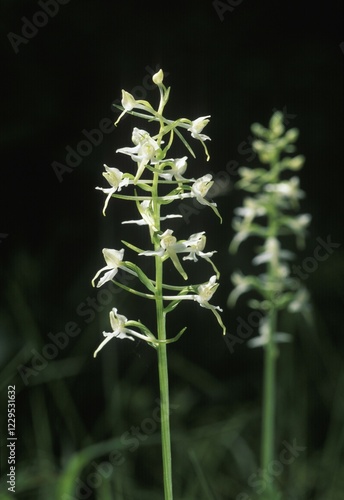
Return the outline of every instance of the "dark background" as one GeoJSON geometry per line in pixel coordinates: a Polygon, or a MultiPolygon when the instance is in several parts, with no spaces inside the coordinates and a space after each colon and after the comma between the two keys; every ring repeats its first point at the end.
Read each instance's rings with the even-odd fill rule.
{"type": "MultiPolygon", "coordinates": [[[[102,163],[121,168],[115,149],[130,145],[131,128],[145,124],[127,118],[88,153],[76,167],[58,178],[52,166],[54,161],[66,165],[66,146],[75,149],[85,137],[82,131],[97,129],[104,118],[114,121],[119,114],[111,103],[120,97],[122,88],[154,103],[158,97],[146,75],[162,67],[172,94],[166,111],[170,118],[212,115],[205,132],[211,137],[209,164],[205,161],[201,146],[196,144],[197,158],[190,167],[193,175],[224,172],[228,164],[258,166],[250,147],[250,124],[257,121],[266,125],[274,109],[284,110],[286,126],[299,128],[298,152],[307,158],[300,175],[302,188],[307,194],[301,211],[313,214],[306,247],[298,256],[299,263],[313,254],[320,238],[343,243],[343,49],[342,5],[339,1],[318,5],[307,2],[252,2],[245,0],[220,15],[211,1],[163,2],[101,2],[74,0],[59,6],[59,12],[15,49],[12,33],[22,36],[23,25],[42,9],[36,1],[1,1],[2,119],[2,157],[0,191],[0,249],[1,271],[0,349],[2,401],[6,401],[6,386],[16,383],[18,420],[17,476],[18,498],[45,498],[48,490],[65,472],[70,459],[87,447],[120,435],[151,413],[158,395],[155,352],[141,343],[111,342],[95,361],[91,356],[108,326],[108,312],[114,305],[130,319],[144,318],[147,306],[121,292],[112,304],[105,304],[89,282],[103,264],[102,247],[119,248],[122,237],[140,246],[143,229],[122,228],[120,220],[137,217],[132,207],[112,200],[105,219],[101,213],[104,197],[94,186],[105,186],[102,163]],[[43,368],[29,374],[27,387],[18,373],[18,366],[32,367],[33,351],[41,353],[51,334],[63,331],[67,323],[75,321],[81,331],[43,368]],[[88,309],[83,303],[95,299],[99,312],[81,315],[77,311],[88,309]]],[[[183,338],[170,348],[171,398],[181,406],[172,422],[175,430],[176,498],[234,498],[244,491],[250,492],[246,478],[258,467],[262,361],[262,350],[251,350],[243,343],[231,354],[212,315],[192,305],[177,312],[171,328],[189,327],[183,338]],[[190,489],[200,465],[210,493],[190,489]]],[[[290,326],[296,338],[292,346],[283,346],[279,368],[277,449],[285,439],[297,438],[308,450],[296,465],[277,478],[287,498],[339,499],[344,468],[341,422],[343,417],[343,250],[340,246],[306,278],[313,302],[313,328],[307,329],[294,319],[290,326]]],[[[214,259],[221,272],[221,285],[212,301],[224,308],[223,318],[230,332],[236,333],[239,316],[246,319],[250,312],[243,298],[233,312],[225,306],[231,288],[230,274],[238,268],[248,271],[254,248],[248,242],[235,257],[228,255],[233,209],[241,204],[243,195],[232,188],[238,177],[232,170],[228,191],[215,198],[223,218],[222,227],[210,209],[174,225],[181,238],[205,229],[208,250],[219,250],[214,259]]],[[[128,454],[120,475],[111,480],[112,498],[145,498],[160,498],[160,463],[157,431],[138,452],[128,454]]],[[[78,473],[84,478],[90,461],[86,461],[78,473]]],[[[107,498],[100,487],[93,498],[107,498]]],[[[106,456],[105,448],[95,456],[99,461],[106,456]]],[[[185,154],[180,145],[176,157],[185,154]]],[[[2,445],[2,461],[7,456],[2,445]]]]}

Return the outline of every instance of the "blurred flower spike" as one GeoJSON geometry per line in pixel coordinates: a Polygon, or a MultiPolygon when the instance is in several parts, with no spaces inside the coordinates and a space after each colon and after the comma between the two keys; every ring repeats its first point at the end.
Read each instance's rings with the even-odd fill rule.
{"type": "MultiPolygon", "coordinates": [[[[233,220],[233,227],[236,233],[229,247],[230,252],[234,253],[245,240],[252,236],[262,239],[264,243],[258,249],[258,253],[251,262],[256,266],[266,265],[265,270],[258,276],[252,275],[244,276],[237,271],[231,276],[235,286],[228,299],[228,304],[233,307],[240,296],[250,290],[259,294],[262,299],[251,299],[249,305],[264,312],[269,317],[279,310],[286,309],[291,312],[302,311],[298,305],[301,297],[306,312],[305,300],[309,295],[302,283],[291,274],[290,263],[295,258],[295,254],[287,249],[281,248],[284,236],[295,235],[298,248],[303,246],[311,218],[309,214],[294,215],[299,206],[299,202],[306,196],[299,186],[299,177],[294,175],[286,179],[285,171],[297,171],[304,165],[304,157],[300,155],[292,157],[289,154],[295,152],[295,143],[300,132],[294,128],[286,131],[283,121],[283,114],[278,111],[272,115],[268,129],[257,123],[252,125],[252,131],[257,138],[252,145],[262,164],[268,166],[263,168],[240,167],[239,172],[241,178],[235,186],[253,194],[244,198],[243,206],[235,210],[236,215],[233,220]]],[[[260,322],[259,331],[260,337],[251,340],[248,345],[252,347],[281,342],[290,341],[291,336],[283,332],[270,332],[270,322],[265,319],[260,322]]]]}

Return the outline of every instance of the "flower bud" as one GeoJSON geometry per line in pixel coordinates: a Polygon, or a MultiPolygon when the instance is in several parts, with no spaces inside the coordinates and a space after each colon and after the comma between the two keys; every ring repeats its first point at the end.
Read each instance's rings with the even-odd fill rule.
{"type": "Polygon", "coordinates": [[[305,161],[305,157],[303,155],[299,155],[288,159],[288,167],[292,170],[296,170],[294,171],[301,169],[305,161]]]}
{"type": "Polygon", "coordinates": [[[136,105],[136,101],[134,97],[128,92],[124,90],[122,90],[122,98],[121,102],[123,107],[126,111],[131,111],[136,105]]]}
{"type": "Polygon", "coordinates": [[[272,116],[270,120],[269,126],[275,137],[278,137],[282,135],[284,131],[283,119],[283,115],[280,111],[276,111],[272,116]]]}
{"type": "Polygon", "coordinates": [[[153,82],[157,85],[161,85],[163,81],[164,75],[164,74],[161,68],[157,73],[154,74],[152,78],[153,82]]]}
{"type": "Polygon", "coordinates": [[[255,140],[252,142],[252,146],[255,152],[258,152],[256,153],[263,151],[265,147],[265,143],[263,141],[259,140],[255,140]]]}
{"type": "Polygon", "coordinates": [[[287,131],[285,135],[285,139],[286,139],[288,143],[295,142],[298,138],[299,134],[299,130],[296,128],[292,128],[287,131]]]}
{"type": "Polygon", "coordinates": [[[267,138],[267,132],[268,132],[265,127],[258,123],[253,123],[251,126],[251,130],[255,136],[259,137],[260,138],[267,138]]]}

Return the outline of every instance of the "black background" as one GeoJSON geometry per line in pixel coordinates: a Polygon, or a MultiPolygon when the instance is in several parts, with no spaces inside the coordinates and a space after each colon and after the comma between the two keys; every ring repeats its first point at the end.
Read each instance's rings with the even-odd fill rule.
{"type": "MultiPolygon", "coordinates": [[[[205,161],[201,146],[196,145],[197,158],[191,166],[193,175],[224,172],[230,161],[243,165],[256,166],[250,147],[250,124],[257,121],[266,125],[274,109],[285,111],[287,126],[299,128],[298,151],[306,156],[306,164],[300,174],[301,186],[307,195],[301,210],[313,215],[306,247],[298,256],[299,261],[313,254],[319,237],[343,243],[343,57],[342,4],[338,1],[318,5],[310,2],[252,2],[245,0],[220,15],[210,0],[179,2],[102,2],[71,0],[31,38],[14,49],[9,32],[21,36],[26,17],[30,22],[40,7],[36,1],[1,1],[2,110],[0,203],[1,314],[1,359],[4,386],[17,380],[23,407],[30,399],[30,389],[23,386],[15,368],[20,362],[29,366],[32,348],[38,349],[48,341],[48,333],[62,331],[70,320],[77,322],[82,331],[58,357],[64,373],[92,440],[105,437],[91,427],[106,405],[105,397],[100,393],[102,358],[118,360],[118,377],[125,380],[130,370],[140,372],[139,383],[156,394],[155,351],[141,344],[114,342],[94,361],[91,355],[99,343],[101,331],[108,329],[108,305],[89,324],[76,312],[80,304],[96,294],[89,281],[103,264],[102,247],[119,248],[122,236],[141,246],[144,229],[124,230],[119,221],[137,216],[124,202],[111,201],[106,218],[101,215],[104,197],[94,186],[105,186],[102,163],[120,167],[115,149],[129,145],[133,119],[127,118],[82,160],[79,165],[58,179],[51,163],[65,163],[67,145],[74,149],[84,137],[82,131],[96,129],[104,117],[114,121],[118,115],[111,102],[120,98],[122,88],[156,103],[157,93],[146,88],[148,69],[164,68],[166,85],[172,86],[167,112],[171,118],[211,115],[211,121],[204,132],[211,136],[209,164],[205,161]]],[[[311,453],[323,447],[342,359],[344,261],[341,247],[306,278],[314,304],[314,332],[296,341],[294,364],[305,370],[308,411],[306,437],[311,453]]],[[[201,388],[193,409],[223,403],[229,411],[252,404],[259,408],[262,359],[261,352],[239,344],[231,355],[213,316],[195,308],[181,308],[173,327],[189,326],[182,340],[171,348],[172,367],[171,386],[196,388],[194,367],[216,379],[220,394],[201,388]],[[189,363],[189,378],[178,364],[185,360],[189,363]]],[[[207,250],[218,249],[215,260],[221,272],[221,285],[212,301],[224,309],[223,317],[229,331],[236,332],[238,316],[247,318],[249,311],[243,299],[233,312],[225,304],[232,287],[229,275],[237,268],[248,270],[247,264],[255,253],[249,243],[235,257],[228,255],[233,209],[241,204],[242,194],[232,188],[238,177],[230,175],[230,191],[215,199],[223,218],[222,227],[209,209],[174,226],[184,238],[195,231],[207,231],[207,250]]],[[[117,301],[124,314],[134,320],[137,313],[143,320],[146,305],[120,294],[117,301]]],[[[76,443],[83,443],[82,431],[74,429],[76,443]]],[[[61,454],[56,433],[54,437],[57,458],[61,454]]],[[[37,384],[43,372],[29,381],[37,384]]],[[[180,146],[177,156],[185,154],[180,146]]]]}

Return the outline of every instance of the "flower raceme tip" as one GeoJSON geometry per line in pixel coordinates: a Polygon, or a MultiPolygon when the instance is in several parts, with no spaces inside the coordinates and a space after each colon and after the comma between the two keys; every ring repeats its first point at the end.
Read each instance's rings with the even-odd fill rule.
{"type": "MultiPolygon", "coordinates": [[[[215,272],[208,282],[198,285],[179,286],[162,283],[162,275],[159,271],[153,279],[149,278],[139,266],[129,261],[124,261],[124,249],[117,250],[105,247],[102,252],[106,265],[97,272],[92,281],[93,286],[100,287],[110,281],[129,292],[156,302],[165,314],[172,311],[182,300],[192,300],[213,312],[225,332],[225,328],[219,315],[220,307],[208,304],[218,286],[219,272],[211,259],[216,251],[205,252],[206,238],[204,231],[191,234],[187,240],[178,240],[171,229],[161,230],[161,222],[183,215],[164,212],[173,201],[194,198],[202,205],[208,206],[221,218],[215,203],[206,199],[213,184],[212,175],[206,174],[197,179],[187,177],[188,155],[171,158],[169,153],[175,138],[179,139],[190,155],[195,158],[195,154],[189,143],[194,139],[201,142],[208,161],[209,155],[205,142],[211,138],[202,132],[209,122],[210,114],[194,119],[182,118],[172,120],[164,117],[164,109],[169,99],[170,89],[163,84],[164,72],[160,69],[153,77],[153,82],[157,85],[160,96],[159,105],[155,108],[148,101],[137,99],[123,88],[120,108],[122,112],[115,124],[126,114],[149,121],[149,126],[158,125],[157,133],[151,133],[149,128],[133,127],[130,146],[118,148],[115,152],[126,156],[134,163],[134,171],[123,173],[120,169],[105,165],[103,175],[109,186],[95,188],[106,194],[103,210],[104,216],[111,197],[134,202],[141,218],[123,221],[122,224],[134,224],[147,227],[153,248],[145,250],[129,242],[121,241],[125,246],[140,256],[154,256],[156,269],[160,269],[162,263],[169,258],[179,274],[186,280],[188,277],[183,267],[186,261],[197,262],[202,259],[210,263],[215,272]],[[134,275],[147,288],[145,292],[125,285],[115,278],[119,270],[123,270],[134,275]],[[177,295],[170,297],[165,294],[166,290],[174,290],[177,295]],[[120,193],[123,188],[131,192],[120,193]]],[[[112,338],[141,338],[157,349],[161,343],[169,343],[178,339],[185,329],[173,338],[168,338],[160,332],[166,327],[160,324],[157,339],[141,322],[129,321],[114,308],[110,311],[111,332],[103,332],[104,338],[94,355],[112,338]]]]}
{"type": "Polygon", "coordinates": [[[164,74],[162,69],[159,70],[159,71],[155,73],[152,77],[152,81],[158,86],[162,84],[164,78],[164,74]]]}

